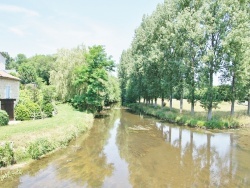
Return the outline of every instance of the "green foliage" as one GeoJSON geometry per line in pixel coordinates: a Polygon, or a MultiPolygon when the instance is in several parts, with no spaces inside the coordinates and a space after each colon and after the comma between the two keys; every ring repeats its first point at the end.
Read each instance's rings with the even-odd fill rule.
{"type": "Polygon", "coordinates": [[[106,84],[105,97],[104,101],[105,105],[109,105],[110,103],[114,103],[120,101],[120,91],[118,79],[113,76],[108,75],[108,80],[106,84]]]}
{"type": "Polygon", "coordinates": [[[208,88],[206,88],[199,90],[199,97],[201,105],[204,109],[208,110],[211,104],[209,98],[212,94],[213,96],[212,108],[217,108],[219,103],[220,101],[221,103],[221,95],[219,94],[218,89],[217,87],[212,88],[214,89],[208,88]]]}
{"type": "Polygon", "coordinates": [[[220,98],[220,100],[225,101],[230,101],[231,99],[230,93],[230,89],[231,89],[229,85],[221,85],[217,86],[218,88],[217,93],[218,91],[218,95],[220,98]]]}
{"type": "Polygon", "coordinates": [[[48,103],[43,106],[43,111],[46,115],[48,117],[52,117],[53,116],[54,106],[50,103],[48,103]]]}
{"type": "Polygon", "coordinates": [[[42,138],[32,143],[30,143],[29,147],[28,145],[28,150],[27,150],[32,159],[38,159],[43,155],[53,150],[54,150],[55,146],[52,142],[48,141],[48,139],[44,138],[42,138]]]}
{"type": "Polygon", "coordinates": [[[86,52],[86,48],[83,46],[78,46],[77,48],[71,49],[62,49],[58,50],[56,57],[56,61],[55,63],[56,65],[53,70],[50,71],[50,82],[55,88],[56,93],[56,97],[58,100],[62,100],[64,102],[68,102],[77,94],[81,91],[81,88],[76,88],[74,84],[73,85],[73,81],[75,78],[77,73],[76,69],[85,65],[86,65],[86,60],[84,55],[86,52]]]}
{"type": "Polygon", "coordinates": [[[56,95],[55,91],[55,87],[53,86],[46,86],[42,88],[42,99],[43,97],[42,101],[44,101],[41,103],[46,104],[54,102],[52,101],[55,100],[55,93],[56,95]]]}
{"type": "MultiPolygon", "coordinates": [[[[199,99],[203,106],[208,112],[208,119],[212,120],[212,109],[217,107],[217,104],[222,100],[228,101],[230,99],[233,105],[235,100],[249,96],[249,43],[250,39],[249,16],[249,7],[246,1],[223,0],[217,1],[203,0],[205,1],[195,1],[169,0],[157,6],[156,10],[150,15],[144,16],[140,25],[136,30],[131,46],[128,50],[123,51],[118,69],[118,74],[120,83],[122,102],[135,102],[142,98],[147,102],[151,100],[159,97],[163,100],[167,98],[171,102],[173,96],[178,99],[187,98],[191,105],[191,112],[194,116],[194,104],[199,99]],[[225,83],[230,82],[230,93],[227,86],[214,87],[214,76],[219,73],[221,80],[225,83]]],[[[192,120],[191,124],[195,124],[192,120]]]]}
{"type": "Polygon", "coordinates": [[[108,71],[112,70],[114,66],[114,62],[106,54],[103,46],[94,46],[89,48],[89,52],[85,54],[87,64],[77,68],[76,71],[76,75],[74,81],[74,86],[78,89],[78,93],[72,98],[72,105],[80,110],[87,110],[93,112],[100,111],[104,103],[105,95],[107,99],[107,94],[106,94],[108,86],[108,71]]]}
{"type": "Polygon", "coordinates": [[[6,165],[11,165],[15,163],[14,153],[10,143],[5,143],[4,145],[0,145],[0,168],[3,167],[8,166],[6,165]]]}
{"type": "Polygon", "coordinates": [[[37,79],[37,76],[35,68],[30,64],[28,63],[24,63],[20,65],[18,69],[18,72],[20,76],[21,82],[23,84],[36,83],[37,79]]]}
{"type": "Polygon", "coordinates": [[[30,116],[31,118],[36,119],[40,119],[41,117],[41,110],[40,106],[36,103],[29,101],[31,102],[26,103],[25,105],[28,110],[29,110],[30,116]]]}
{"type": "Polygon", "coordinates": [[[180,125],[184,125],[186,126],[204,128],[204,127],[208,129],[216,129],[233,128],[237,128],[241,125],[236,120],[232,119],[224,120],[226,119],[214,119],[207,121],[202,120],[198,117],[191,116],[178,114],[174,111],[169,111],[169,109],[167,108],[162,108],[148,105],[133,103],[134,104],[129,104],[128,106],[131,110],[136,112],[139,113],[143,113],[147,115],[151,115],[161,119],[172,123],[176,123],[180,125]]]}
{"type": "Polygon", "coordinates": [[[5,63],[6,67],[6,69],[9,70],[15,68],[11,65],[13,65],[14,59],[11,57],[10,56],[8,53],[9,52],[0,52],[3,57],[5,57],[6,61],[6,65],[5,63]]]}
{"type": "Polygon", "coordinates": [[[0,110],[0,126],[8,125],[9,119],[9,117],[6,111],[2,110],[0,110]]]}
{"type": "Polygon", "coordinates": [[[50,71],[54,70],[55,68],[55,64],[56,58],[54,56],[46,55],[36,55],[28,59],[28,61],[35,69],[38,77],[42,79],[44,81],[46,85],[49,85],[50,75],[50,71]]]}
{"type": "Polygon", "coordinates": [[[24,121],[25,120],[30,120],[31,116],[31,114],[29,110],[26,106],[22,104],[18,104],[15,108],[15,116],[16,120],[24,121]]]}

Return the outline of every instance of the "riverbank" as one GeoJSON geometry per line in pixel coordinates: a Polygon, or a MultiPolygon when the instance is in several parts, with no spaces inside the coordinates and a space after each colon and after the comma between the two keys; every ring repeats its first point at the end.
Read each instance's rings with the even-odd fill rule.
{"type": "MultiPolygon", "coordinates": [[[[216,112],[217,113],[212,120],[208,121],[207,122],[205,114],[197,113],[193,116],[186,112],[183,112],[183,114],[180,114],[178,110],[174,109],[171,110],[167,107],[163,107],[163,108],[159,106],[149,105],[136,103],[134,104],[129,104],[128,106],[133,112],[142,113],[148,115],[154,116],[155,117],[169,122],[192,127],[197,127],[205,129],[219,129],[238,128],[244,126],[250,126],[246,123],[242,123],[242,121],[237,121],[236,118],[233,118],[229,116],[225,116],[225,114],[224,113],[216,112]]],[[[249,117],[244,117],[242,118],[249,119],[250,119],[249,117]]],[[[248,122],[249,124],[249,121],[245,121],[248,122]]]]}
{"type": "Polygon", "coordinates": [[[44,155],[63,147],[67,146],[71,140],[75,139],[78,135],[82,133],[87,131],[92,125],[94,118],[92,114],[88,114],[74,110],[72,107],[67,104],[61,104],[57,106],[58,114],[54,117],[45,119],[30,121],[26,121],[6,126],[0,127],[0,142],[2,145],[0,148],[0,168],[5,166],[9,166],[13,164],[19,164],[28,161],[32,159],[38,159],[44,155]]]}

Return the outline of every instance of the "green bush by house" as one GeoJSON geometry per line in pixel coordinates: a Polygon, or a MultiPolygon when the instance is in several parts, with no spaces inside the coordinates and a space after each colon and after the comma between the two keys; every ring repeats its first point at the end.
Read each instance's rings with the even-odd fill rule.
{"type": "Polygon", "coordinates": [[[9,119],[9,117],[6,111],[0,110],[0,126],[8,125],[9,119]]]}

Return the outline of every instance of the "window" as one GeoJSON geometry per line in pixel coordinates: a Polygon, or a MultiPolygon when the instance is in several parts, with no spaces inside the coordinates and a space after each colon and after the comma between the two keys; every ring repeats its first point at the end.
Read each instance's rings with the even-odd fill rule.
{"type": "Polygon", "coordinates": [[[5,98],[10,98],[10,86],[6,86],[5,91],[5,98]]]}

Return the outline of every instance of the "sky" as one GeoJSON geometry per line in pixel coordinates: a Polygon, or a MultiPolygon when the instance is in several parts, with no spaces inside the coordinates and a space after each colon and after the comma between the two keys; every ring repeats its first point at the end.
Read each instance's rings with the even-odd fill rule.
{"type": "Polygon", "coordinates": [[[0,0],[0,51],[7,52],[13,57],[20,53],[24,54],[28,57],[38,54],[52,54],[56,53],[58,49],[65,48],[70,49],[82,44],[86,46],[99,45],[104,45],[106,50],[107,54],[112,56],[116,63],[119,63],[120,56],[123,50],[129,48],[133,38],[135,29],[140,25],[142,18],[144,14],[151,14],[156,8],[157,4],[165,2],[162,0],[49,0],[0,0]]]}

